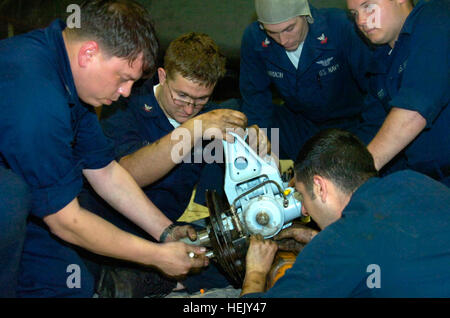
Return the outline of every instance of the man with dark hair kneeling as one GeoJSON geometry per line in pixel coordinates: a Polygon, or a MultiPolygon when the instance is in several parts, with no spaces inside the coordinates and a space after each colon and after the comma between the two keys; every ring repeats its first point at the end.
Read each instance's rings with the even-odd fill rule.
{"type": "Polygon", "coordinates": [[[276,243],[259,237],[252,237],[246,260],[246,274],[241,295],[261,297],[450,297],[450,249],[450,236],[447,229],[450,219],[450,192],[446,186],[416,172],[410,171],[400,171],[383,178],[378,178],[372,157],[363,144],[353,135],[344,131],[332,129],[320,133],[308,141],[300,152],[295,164],[295,189],[303,195],[302,214],[311,216],[321,230],[301,252],[292,268],[270,289],[264,294],[265,279],[277,249],[276,243]]]}

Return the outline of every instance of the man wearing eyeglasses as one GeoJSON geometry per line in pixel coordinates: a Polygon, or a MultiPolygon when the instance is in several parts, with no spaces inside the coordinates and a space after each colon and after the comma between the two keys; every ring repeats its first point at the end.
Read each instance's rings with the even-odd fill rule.
{"type": "MultiPolygon", "coordinates": [[[[225,138],[228,129],[247,128],[247,118],[243,113],[229,109],[216,109],[208,102],[218,81],[225,73],[225,59],[219,52],[219,48],[207,34],[189,33],[181,36],[171,43],[165,53],[164,66],[158,69],[159,83],[156,85],[149,79],[128,98],[125,105],[121,105],[111,114],[102,113],[102,125],[105,135],[114,140],[116,157],[119,162],[135,179],[155,205],[170,219],[175,223],[185,211],[190,201],[191,195],[205,165],[205,160],[198,161],[194,152],[207,142],[202,140],[204,131],[213,128],[225,138]],[[185,150],[182,154],[177,149],[185,150]]],[[[96,200],[86,190],[81,196],[82,203],[98,213],[106,213],[105,218],[110,219],[114,214],[104,209],[106,205],[100,200],[96,200]]],[[[113,223],[127,226],[126,230],[139,235],[146,235],[122,220],[113,223]]],[[[214,275],[202,280],[205,285],[199,288],[206,288],[208,283],[214,284],[214,278],[218,277],[214,275]]],[[[127,277],[126,285],[133,281],[128,270],[117,269],[127,277]]],[[[129,297],[140,296],[142,292],[130,287],[129,297]]],[[[166,293],[171,291],[176,282],[172,285],[160,277],[164,281],[159,288],[166,284],[166,293]]],[[[147,274],[141,273],[133,276],[136,281],[143,280],[147,274]]],[[[229,282],[221,281],[226,286],[229,282]]]]}

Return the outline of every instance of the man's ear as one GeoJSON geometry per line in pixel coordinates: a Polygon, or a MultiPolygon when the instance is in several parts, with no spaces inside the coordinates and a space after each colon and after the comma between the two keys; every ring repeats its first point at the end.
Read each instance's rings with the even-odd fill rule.
{"type": "Polygon", "coordinates": [[[319,175],[315,175],[314,177],[313,175],[313,191],[315,195],[316,196],[323,202],[321,203],[325,203],[328,195],[328,186],[325,179],[319,175]]]}
{"type": "Polygon", "coordinates": [[[159,67],[157,71],[158,73],[159,82],[161,85],[165,85],[164,84],[167,79],[167,75],[165,70],[161,67],[159,67]]]}
{"type": "Polygon", "coordinates": [[[100,53],[98,43],[94,41],[87,41],[82,44],[79,50],[78,55],[78,63],[81,68],[84,68],[92,62],[96,56],[100,53]]]}

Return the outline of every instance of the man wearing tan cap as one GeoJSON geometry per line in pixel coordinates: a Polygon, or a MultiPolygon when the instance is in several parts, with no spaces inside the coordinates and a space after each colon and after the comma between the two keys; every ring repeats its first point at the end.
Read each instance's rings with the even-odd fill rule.
{"type": "Polygon", "coordinates": [[[356,33],[354,26],[344,10],[336,9],[317,9],[309,5],[306,0],[254,0],[258,20],[247,27],[244,33],[241,48],[240,87],[242,98],[242,110],[247,116],[250,124],[255,124],[264,128],[279,128],[280,145],[280,159],[295,159],[298,151],[306,140],[319,131],[328,128],[338,128],[350,130],[366,143],[370,142],[380,125],[384,110],[377,104],[365,105],[364,100],[367,84],[364,74],[371,56],[371,51],[356,33]],[[273,104],[273,87],[284,102],[284,107],[273,104]]]}

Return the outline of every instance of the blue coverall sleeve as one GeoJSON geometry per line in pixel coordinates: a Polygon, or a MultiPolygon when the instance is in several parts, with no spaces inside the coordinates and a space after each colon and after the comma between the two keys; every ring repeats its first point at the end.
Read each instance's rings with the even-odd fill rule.
{"type": "Polygon", "coordinates": [[[361,90],[368,93],[369,87],[369,81],[366,75],[368,68],[373,57],[374,50],[369,46],[364,38],[358,31],[356,26],[351,17],[347,16],[347,19],[343,19],[344,23],[341,23],[342,29],[340,33],[346,37],[345,42],[349,45],[343,45],[344,55],[346,58],[353,76],[358,84],[361,90]]]}
{"type": "Polygon", "coordinates": [[[248,118],[248,125],[256,124],[262,128],[267,128],[272,127],[273,106],[272,99],[272,94],[270,90],[270,80],[266,72],[266,66],[258,53],[255,49],[256,40],[252,34],[250,25],[245,31],[242,39],[241,48],[240,71],[240,90],[243,101],[242,107],[242,111],[248,118]]]}
{"type": "MultiPolygon", "coordinates": [[[[382,102],[374,96],[370,89],[370,82],[368,72],[371,64],[374,58],[375,50],[368,44],[368,40],[359,32],[357,27],[352,18],[345,12],[342,13],[341,23],[335,23],[333,24],[340,27],[339,33],[344,37],[344,42],[347,45],[341,45],[344,57],[346,58],[348,64],[352,75],[362,92],[366,94],[364,101],[364,108],[361,114],[366,123],[370,122],[376,125],[381,125],[386,115],[382,102]]],[[[364,141],[368,143],[369,139],[364,141]]]]}
{"type": "MultiPolygon", "coordinates": [[[[434,121],[442,110],[448,105],[450,98],[450,67],[449,63],[450,23],[449,17],[450,7],[450,1],[443,1],[440,3],[441,10],[431,10],[424,12],[421,18],[417,22],[412,31],[410,41],[410,50],[408,60],[404,70],[401,85],[397,94],[392,99],[390,103],[392,107],[402,108],[419,112],[427,120],[427,127],[431,127],[434,121]]],[[[427,11],[429,7],[422,9],[427,11]]]]}
{"type": "Polygon", "coordinates": [[[145,139],[141,136],[136,119],[130,108],[133,104],[133,98],[131,98],[126,100],[122,101],[123,105],[118,105],[117,109],[114,109],[111,115],[106,118],[101,120],[101,124],[104,134],[111,140],[114,145],[115,156],[117,160],[136,151],[145,146],[145,139]]]}
{"type": "Polygon", "coordinates": [[[12,170],[21,175],[30,187],[32,195],[32,214],[41,217],[57,212],[73,200],[78,194],[82,186],[81,168],[74,157],[71,145],[75,137],[72,130],[69,106],[65,97],[61,95],[54,95],[50,99],[47,93],[53,90],[51,82],[27,75],[22,78],[15,79],[8,82],[2,82],[0,88],[3,93],[2,112],[2,154],[5,160],[12,170]],[[67,112],[60,112],[61,107],[67,107],[67,112]],[[12,127],[5,127],[5,123],[9,123],[12,127]],[[13,92],[25,92],[17,95],[13,92]]]}
{"type": "Polygon", "coordinates": [[[81,158],[83,165],[82,164],[83,169],[100,169],[106,166],[113,161],[114,157],[113,145],[104,135],[95,112],[92,110],[83,113],[79,119],[76,141],[73,151],[76,156],[81,158]]]}

